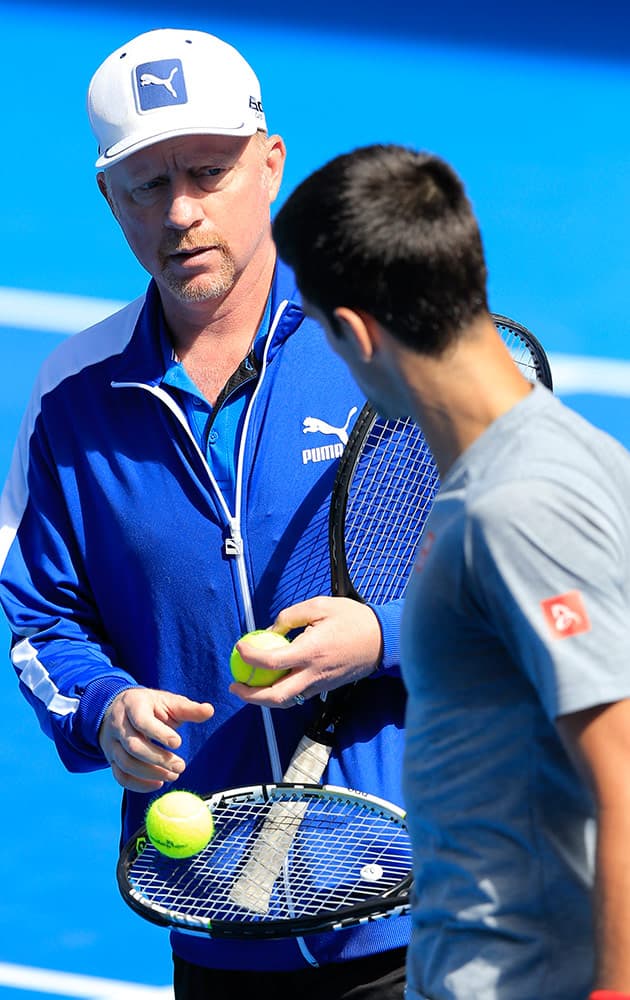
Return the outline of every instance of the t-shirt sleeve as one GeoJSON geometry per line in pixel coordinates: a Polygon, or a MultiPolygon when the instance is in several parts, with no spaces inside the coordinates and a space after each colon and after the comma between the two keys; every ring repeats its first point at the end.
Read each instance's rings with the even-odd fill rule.
{"type": "Polygon", "coordinates": [[[576,491],[563,482],[538,481],[504,483],[471,504],[465,543],[465,558],[471,598],[537,690],[548,717],[552,718],[630,696],[628,568],[630,564],[627,524],[600,488],[576,491]]]}

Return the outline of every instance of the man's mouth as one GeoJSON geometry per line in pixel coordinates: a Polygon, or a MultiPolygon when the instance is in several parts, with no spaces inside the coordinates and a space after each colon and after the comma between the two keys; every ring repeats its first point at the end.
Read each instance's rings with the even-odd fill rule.
{"type": "Polygon", "coordinates": [[[182,258],[193,257],[217,248],[209,244],[209,246],[199,246],[192,248],[185,248],[174,250],[169,253],[169,256],[177,258],[182,258]]]}

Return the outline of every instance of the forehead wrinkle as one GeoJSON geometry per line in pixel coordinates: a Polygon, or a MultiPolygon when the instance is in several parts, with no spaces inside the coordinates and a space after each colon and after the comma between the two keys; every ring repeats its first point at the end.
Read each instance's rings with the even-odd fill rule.
{"type": "Polygon", "coordinates": [[[237,162],[245,151],[249,140],[231,137],[205,136],[192,136],[188,135],[170,139],[139,151],[108,169],[113,172],[118,168],[130,178],[159,176],[174,172],[185,171],[206,165],[229,166],[237,162]]]}

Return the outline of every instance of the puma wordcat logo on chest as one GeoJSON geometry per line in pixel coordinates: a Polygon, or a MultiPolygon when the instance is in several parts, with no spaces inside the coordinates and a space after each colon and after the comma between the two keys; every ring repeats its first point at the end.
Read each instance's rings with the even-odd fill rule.
{"type": "Polygon", "coordinates": [[[309,416],[303,420],[303,433],[320,433],[325,435],[338,437],[338,441],[334,443],[308,448],[302,450],[302,460],[304,465],[313,462],[329,461],[339,457],[348,441],[348,428],[351,420],[358,410],[355,405],[349,410],[344,426],[338,427],[320,418],[309,416]]]}

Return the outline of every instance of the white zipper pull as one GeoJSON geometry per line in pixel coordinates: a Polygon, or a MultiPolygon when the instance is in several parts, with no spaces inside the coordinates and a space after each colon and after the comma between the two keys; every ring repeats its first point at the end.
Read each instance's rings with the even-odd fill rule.
{"type": "Polygon", "coordinates": [[[224,547],[224,551],[227,556],[240,556],[243,552],[243,540],[238,526],[234,520],[230,518],[230,534],[225,538],[224,547]]]}

